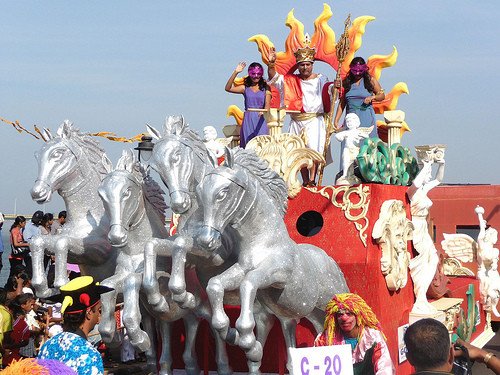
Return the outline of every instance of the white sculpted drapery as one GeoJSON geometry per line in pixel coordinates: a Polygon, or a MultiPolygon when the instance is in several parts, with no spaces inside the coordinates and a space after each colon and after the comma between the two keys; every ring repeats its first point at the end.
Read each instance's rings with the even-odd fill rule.
{"type": "Polygon", "coordinates": [[[437,251],[428,230],[427,216],[432,205],[432,202],[427,195],[430,190],[441,183],[444,173],[444,168],[445,164],[444,160],[435,161],[438,165],[435,179],[432,179],[432,161],[423,161],[423,167],[413,182],[412,186],[408,190],[408,195],[411,205],[412,222],[414,226],[413,239],[413,246],[419,255],[410,260],[410,272],[414,285],[414,291],[416,299],[412,312],[419,314],[432,314],[437,311],[427,300],[426,294],[435,274],[437,266],[439,262],[437,251]]]}

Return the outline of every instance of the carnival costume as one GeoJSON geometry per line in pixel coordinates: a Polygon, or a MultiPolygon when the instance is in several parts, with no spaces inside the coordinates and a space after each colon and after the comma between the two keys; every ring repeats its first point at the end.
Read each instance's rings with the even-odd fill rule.
{"type": "Polygon", "coordinates": [[[325,346],[347,344],[351,344],[353,350],[352,355],[352,359],[354,367],[354,374],[394,375],[395,371],[392,363],[387,345],[385,336],[382,332],[380,324],[374,313],[362,298],[355,294],[350,293],[336,294],[327,305],[326,310],[326,316],[324,326],[324,331],[316,338],[314,346],[325,346]],[[360,329],[359,335],[357,339],[346,338],[341,330],[337,325],[335,316],[340,310],[352,312],[356,317],[356,324],[360,329]]]}
{"type": "MultiPolygon", "coordinates": [[[[293,111],[300,111],[300,113],[290,113],[291,119],[289,132],[300,136],[304,134],[305,142],[308,147],[322,154],[324,149],[326,136],[325,113],[330,104],[324,100],[329,100],[329,95],[325,95],[325,91],[329,88],[328,78],[318,73],[317,77],[306,80],[302,80],[299,75],[293,74],[287,74],[284,76],[276,72],[275,76],[270,79],[269,84],[277,88],[280,94],[280,98],[281,106],[293,111]]],[[[296,63],[307,62],[314,62],[315,49],[310,47],[306,42],[306,47],[298,49],[294,54],[296,58],[296,63]]],[[[331,162],[331,155],[329,151],[327,154],[327,163],[331,162]]]]}
{"type": "Polygon", "coordinates": [[[372,95],[365,87],[364,80],[363,78],[359,80],[359,84],[355,83],[352,84],[349,91],[345,93],[346,109],[346,114],[355,113],[359,117],[362,127],[369,127],[374,126],[370,137],[376,137],[377,135],[375,112],[372,104],[365,104],[363,100],[372,95]]]}
{"type": "MultiPolygon", "coordinates": [[[[80,329],[75,332],[63,332],[56,335],[47,341],[42,347],[38,356],[39,359],[54,359],[62,362],[77,372],[78,375],[99,375],[104,373],[104,368],[102,358],[100,353],[92,344],[88,342],[85,335],[80,329]]],[[[100,301],[100,295],[113,289],[98,285],[93,280],[92,276],[82,276],[74,279],[60,288],[61,292],[60,298],[63,298],[62,306],[61,310],[63,314],[81,313],[94,306],[100,301]]]]}
{"type": "Polygon", "coordinates": [[[251,87],[245,87],[244,93],[243,93],[245,101],[245,110],[242,125],[240,131],[240,147],[245,148],[247,143],[253,138],[260,135],[266,135],[269,133],[266,121],[261,113],[250,111],[247,109],[263,109],[265,106],[266,94],[266,90],[258,90],[257,92],[253,91],[251,87]]]}

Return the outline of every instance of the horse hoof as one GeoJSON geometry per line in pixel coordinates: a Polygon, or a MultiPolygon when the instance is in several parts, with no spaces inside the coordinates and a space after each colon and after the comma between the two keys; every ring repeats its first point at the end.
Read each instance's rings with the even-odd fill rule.
{"type": "Polygon", "coordinates": [[[218,365],[217,370],[217,374],[220,375],[232,375],[233,373],[232,368],[226,363],[224,364],[222,364],[218,365]]]}
{"type": "Polygon", "coordinates": [[[251,350],[246,351],[246,358],[253,362],[260,362],[262,358],[263,354],[262,349],[262,345],[257,341],[256,340],[255,344],[251,350]]]}
{"type": "Polygon", "coordinates": [[[67,278],[61,278],[54,281],[54,287],[58,289],[63,286],[67,284],[69,282],[69,278],[65,277],[67,278]]]}
{"type": "Polygon", "coordinates": [[[163,296],[158,303],[153,305],[153,310],[158,313],[168,313],[170,309],[169,305],[163,296]]]}
{"type": "Polygon", "coordinates": [[[58,288],[47,288],[39,292],[37,289],[36,294],[36,296],[39,298],[48,298],[52,296],[56,295],[60,293],[58,288]]]}
{"type": "Polygon", "coordinates": [[[140,333],[139,336],[138,340],[130,340],[131,345],[141,352],[144,352],[150,349],[151,345],[150,339],[149,339],[148,335],[144,333],[140,333]]]}
{"type": "Polygon", "coordinates": [[[195,367],[186,367],[185,370],[186,374],[191,375],[198,375],[200,374],[200,370],[198,366],[193,366],[195,367]]]}
{"type": "Polygon", "coordinates": [[[228,332],[225,339],[226,342],[231,345],[239,345],[239,334],[237,330],[233,328],[229,328],[228,332]]]}
{"type": "Polygon", "coordinates": [[[240,338],[238,345],[244,350],[249,350],[255,346],[256,340],[254,335],[252,334],[248,334],[246,335],[242,335],[240,338]]]}
{"type": "Polygon", "coordinates": [[[187,292],[186,295],[185,299],[181,306],[181,308],[186,309],[194,309],[196,305],[195,297],[194,297],[192,293],[187,292]]]}

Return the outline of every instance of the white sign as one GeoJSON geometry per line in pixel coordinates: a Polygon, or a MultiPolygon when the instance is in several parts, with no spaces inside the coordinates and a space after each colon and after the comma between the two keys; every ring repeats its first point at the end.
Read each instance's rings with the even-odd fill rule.
{"type": "Polygon", "coordinates": [[[404,341],[404,335],[409,326],[409,324],[405,324],[405,325],[398,327],[398,354],[399,364],[407,360],[406,355],[406,347],[404,341]]]}
{"type": "Polygon", "coordinates": [[[292,361],[292,375],[353,375],[352,353],[350,345],[336,345],[334,346],[328,346],[305,348],[290,348],[289,351],[292,361]]]}

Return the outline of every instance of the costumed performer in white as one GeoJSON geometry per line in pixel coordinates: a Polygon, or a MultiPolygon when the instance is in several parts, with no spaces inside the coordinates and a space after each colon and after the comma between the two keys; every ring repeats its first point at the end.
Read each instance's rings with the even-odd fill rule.
{"type": "MultiPolygon", "coordinates": [[[[268,66],[269,84],[277,88],[280,94],[280,107],[293,111],[298,113],[291,113],[290,133],[300,136],[304,133],[306,146],[323,155],[326,135],[325,113],[323,97],[330,99],[330,94],[324,95],[324,90],[329,90],[333,86],[326,76],[313,72],[315,49],[310,47],[308,35],[306,35],[305,47],[297,49],[294,53],[296,60],[296,65],[284,76],[278,73],[275,68],[276,58],[276,51],[272,47],[268,57],[268,66]],[[298,74],[292,74],[296,69],[298,70],[298,74]]],[[[318,167],[316,162],[309,172],[306,168],[301,170],[304,186],[315,186],[318,167]]],[[[327,149],[327,164],[331,163],[331,152],[327,149]]]]}

